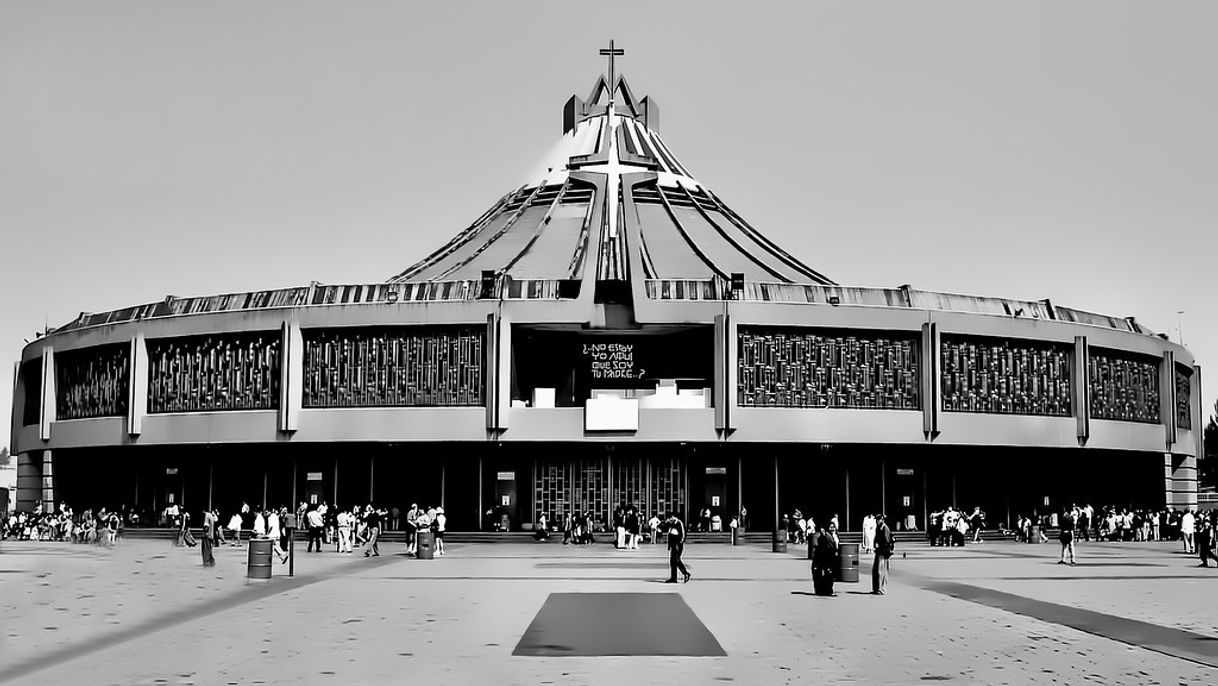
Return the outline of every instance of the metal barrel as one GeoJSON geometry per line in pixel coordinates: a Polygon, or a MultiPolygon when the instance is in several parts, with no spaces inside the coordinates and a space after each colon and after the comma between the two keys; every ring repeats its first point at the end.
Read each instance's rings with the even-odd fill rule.
{"type": "Polygon", "coordinates": [[[844,543],[839,546],[840,564],[838,576],[838,581],[849,583],[857,583],[859,580],[859,550],[860,546],[856,544],[844,543]]]}
{"type": "Polygon", "coordinates": [[[421,531],[417,533],[416,559],[434,559],[435,547],[435,537],[433,532],[429,531],[421,531]]]}
{"type": "Polygon", "coordinates": [[[773,534],[772,547],[772,552],[779,553],[783,553],[787,552],[787,531],[784,529],[776,529],[773,534]]]}
{"type": "Polygon", "coordinates": [[[248,555],[247,578],[251,579],[270,580],[272,573],[272,550],[273,542],[269,539],[250,539],[248,546],[248,555]]]}

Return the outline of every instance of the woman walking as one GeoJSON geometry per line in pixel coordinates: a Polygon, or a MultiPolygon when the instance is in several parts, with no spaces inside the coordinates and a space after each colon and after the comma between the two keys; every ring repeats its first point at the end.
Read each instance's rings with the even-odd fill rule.
{"type": "Polygon", "coordinates": [[[204,567],[213,567],[215,564],[213,549],[216,533],[217,518],[213,511],[204,511],[203,526],[201,534],[201,545],[202,563],[204,567]]]}

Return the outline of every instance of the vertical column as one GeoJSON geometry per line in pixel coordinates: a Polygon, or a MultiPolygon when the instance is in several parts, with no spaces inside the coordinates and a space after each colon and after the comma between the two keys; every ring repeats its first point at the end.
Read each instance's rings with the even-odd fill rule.
{"type": "Polygon", "coordinates": [[[1193,406],[1192,410],[1193,414],[1192,431],[1195,443],[1195,456],[1199,459],[1205,459],[1205,450],[1204,435],[1206,426],[1202,395],[1202,367],[1195,364],[1191,388],[1195,389],[1192,393],[1193,406]]]}
{"type": "Polygon", "coordinates": [[[774,530],[778,529],[781,523],[780,487],[779,486],[780,481],[779,470],[779,455],[775,453],[773,462],[774,466],[774,530]]]}
{"type": "Polygon", "coordinates": [[[48,513],[55,511],[55,500],[53,455],[51,450],[43,450],[41,458],[42,463],[41,478],[41,499],[43,507],[43,511],[48,513]]]}
{"type": "MultiPolygon", "coordinates": [[[[887,507],[886,484],[886,473],[887,473],[885,460],[881,457],[880,464],[880,488],[881,502],[879,512],[885,514],[886,520],[888,516],[887,507]]],[[[922,499],[925,501],[925,494],[922,499]]]]}
{"type": "Polygon", "coordinates": [[[486,428],[491,431],[500,431],[508,428],[511,402],[511,322],[505,317],[494,313],[488,314],[485,351],[485,361],[486,377],[485,383],[486,401],[486,428]]]}
{"type": "Polygon", "coordinates": [[[41,455],[36,452],[25,452],[17,455],[17,481],[15,509],[22,512],[32,512],[41,501],[42,495],[42,464],[41,455]]]}
{"type": "Polygon", "coordinates": [[[282,323],[281,333],[280,360],[280,392],[278,418],[278,428],[280,432],[289,433],[298,431],[303,399],[304,355],[303,339],[299,323],[295,321],[286,321],[282,323]]]}
{"type": "Polygon", "coordinates": [[[375,478],[374,474],[375,470],[375,453],[371,453],[369,460],[369,490],[368,503],[374,503],[374,488],[375,478]]]}
{"type": "Polygon", "coordinates": [[[940,404],[940,376],[939,371],[941,363],[940,337],[936,322],[927,322],[922,325],[921,340],[921,362],[920,366],[923,421],[923,430],[925,438],[932,440],[939,434],[938,423],[940,404]]]}
{"type": "Polygon", "coordinates": [[[1089,356],[1088,340],[1086,336],[1076,336],[1074,340],[1073,355],[1073,362],[1071,370],[1072,402],[1072,410],[1076,419],[1076,436],[1080,446],[1085,445],[1089,437],[1090,391],[1090,386],[1088,374],[1089,356]]]}
{"type": "Polygon", "coordinates": [[[1196,456],[1166,453],[1164,461],[1170,461],[1171,469],[1171,490],[1168,494],[1167,505],[1178,509],[1185,508],[1196,508],[1198,503],[1197,490],[1197,460],[1196,456]]]}
{"type": "Polygon", "coordinates": [[[332,503],[337,505],[338,501],[339,460],[337,454],[334,459],[333,482],[333,498],[332,503]]]}
{"type": "Polygon", "coordinates": [[[142,422],[147,413],[149,364],[146,341],[142,332],[132,337],[130,343],[128,386],[127,433],[132,436],[139,436],[142,432],[142,422]]]}
{"type": "MultiPolygon", "coordinates": [[[[446,502],[446,478],[447,454],[442,454],[440,460],[441,471],[440,478],[440,498],[439,507],[447,509],[446,502]]],[[[534,464],[534,470],[536,470],[536,466],[534,464]]]]}
{"type": "Polygon", "coordinates": [[[42,374],[39,431],[39,436],[42,441],[49,441],[51,437],[51,426],[57,419],[56,392],[56,383],[54,351],[52,346],[44,346],[42,353],[42,374]]]}
{"type": "Polygon", "coordinates": [[[1165,506],[1172,506],[1174,499],[1174,464],[1173,455],[1169,452],[1163,453],[1163,484],[1164,500],[1163,502],[1165,506]]]}
{"type": "Polygon", "coordinates": [[[1166,350],[1163,354],[1159,377],[1160,397],[1160,415],[1165,432],[1165,448],[1172,451],[1177,438],[1176,393],[1174,351],[1166,350]]]}
{"type": "Polygon", "coordinates": [[[850,471],[848,462],[844,467],[845,497],[845,517],[841,529],[843,532],[849,530],[851,520],[850,485],[850,471]]]}
{"type": "Polygon", "coordinates": [[[213,509],[214,475],[214,466],[215,458],[211,451],[208,451],[208,485],[207,508],[209,510],[213,509]]]}
{"type": "Polygon", "coordinates": [[[713,395],[716,429],[725,432],[729,432],[735,429],[734,414],[737,397],[737,347],[736,330],[727,308],[729,306],[726,300],[724,306],[724,314],[716,316],[714,322],[714,365],[715,373],[713,395]]]}
{"type": "MultiPolygon", "coordinates": [[[[737,487],[736,510],[737,515],[740,515],[745,506],[743,502],[743,462],[742,458],[739,454],[737,457],[737,487]]],[[[739,525],[743,529],[745,525],[743,517],[740,517],[739,525]]]]}
{"type": "Polygon", "coordinates": [[[12,400],[10,408],[10,449],[14,454],[18,454],[21,447],[18,445],[23,423],[21,414],[24,403],[25,388],[20,375],[21,362],[19,360],[14,363],[14,375],[12,388],[13,392],[11,396],[12,400]]]}

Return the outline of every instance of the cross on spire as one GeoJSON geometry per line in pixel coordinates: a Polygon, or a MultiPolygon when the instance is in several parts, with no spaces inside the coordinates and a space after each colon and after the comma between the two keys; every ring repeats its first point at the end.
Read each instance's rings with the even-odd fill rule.
{"type": "Polygon", "coordinates": [[[614,40],[611,39],[608,48],[599,50],[599,55],[609,57],[609,81],[608,85],[609,91],[609,106],[611,111],[613,106],[616,87],[615,80],[615,56],[624,56],[624,50],[615,48],[614,40]]]}

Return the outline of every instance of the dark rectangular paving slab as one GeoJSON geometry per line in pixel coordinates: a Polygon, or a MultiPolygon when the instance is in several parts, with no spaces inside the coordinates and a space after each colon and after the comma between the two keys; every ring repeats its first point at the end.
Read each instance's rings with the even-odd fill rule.
{"type": "Polygon", "coordinates": [[[573,561],[571,562],[539,562],[534,566],[538,568],[563,569],[660,569],[667,570],[669,566],[667,561],[635,562],[599,562],[591,561],[583,562],[573,561]]]}
{"type": "Polygon", "coordinates": [[[560,657],[565,656],[672,656],[721,657],[727,655],[717,640],[677,593],[551,593],[513,651],[514,656],[560,657]]]}
{"type": "Polygon", "coordinates": [[[1057,624],[1102,637],[1213,667],[1218,667],[1218,636],[1208,636],[1192,632],[1050,602],[1042,601],[991,589],[949,581],[926,580],[923,586],[929,590],[960,599],[1057,624]]]}

